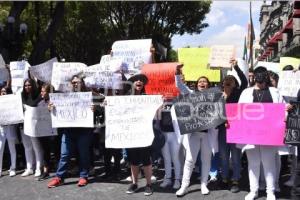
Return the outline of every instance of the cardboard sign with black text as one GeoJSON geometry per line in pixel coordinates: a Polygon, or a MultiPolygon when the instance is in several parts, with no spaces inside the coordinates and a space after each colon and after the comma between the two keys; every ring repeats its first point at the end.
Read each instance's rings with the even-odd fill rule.
{"type": "Polygon", "coordinates": [[[181,134],[185,134],[199,132],[212,128],[214,128],[226,121],[225,108],[225,102],[222,96],[221,91],[212,88],[204,91],[194,93],[182,96],[182,95],[176,98],[174,103],[175,109],[176,114],[181,134]]]}

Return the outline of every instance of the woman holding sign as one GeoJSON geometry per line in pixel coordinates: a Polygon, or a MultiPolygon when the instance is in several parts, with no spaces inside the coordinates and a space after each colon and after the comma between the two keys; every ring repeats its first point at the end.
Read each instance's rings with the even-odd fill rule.
{"type": "MultiPolygon", "coordinates": [[[[129,194],[135,193],[138,189],[138,185],[137,184],[138,182],[139,166],[142,165],[146,180],[146,184],[144,194],[146,196],[152,195],[153,191],[151,184],[152,169],[151,154],[151,146],[147,147],[135,148],[131,148],[127,149],[127,154],[131,169],[132,183],[129,187],[126,193],[129,194]]],[[[141,74],[136,74],[127,80],[133,84],[131,89],[130,94],[135,95],[141,95],[145,94],[145,85],[147,84],[148,80],[148,79],[145,75],[141,74]]]]}
{"type": "MultiPolygon", "coordinates": [[[[23,133],[21,134],[22,138],[22,142],[24,146],[25,150],[25,155],[26,159],[27,167],[23,174],[21,176],[23,177],[28,176],[33,174],[33,165],[34,157],[35,155],[36,164],[36,168],[34,176],[37,177],[41,176],[41,170],[43,159],[43,150],[41,146],[40,142],[37,137],[33,137],[30,133],[26,133],[23,128],[23,133]]],[[[23,90],[21,94],[24,107],[25,107],[26,110],[26,106],[33,107],[37,107],[38,103],[41,101],[41,97],[39,96],[39,92],[35,81],[32,79],[26,79],[24,82],[23,86],[23,90]]],[[[25,128],[25,123],[24,126],[25,128]]]]}
{"type": "MultiPolygon", "coordinates": [[[[9,148],[10,153],[11,167],[10,165],[9,176],[11,176],[12,177],[16,175],[16,150],[15,144],[17,137],[16,133],[16,129],[15,125],[0,125],[0,176],[1,178],[2,170],[2,165],[4,149],[6,140],[7,140],[9,148]]],[[[11,88],[6,86],[1,88],[0,96],[10,94],[12,94],[11,88]]]]}
{"type": "MultiPolygon", "coordinates": [[[[258,192],[259,186],[260,164],[262,163],[263,168],[267,187],[266,189],[267,195],[267,200],[275,200],[276,198],[274,193],[275,189],[276,169],[276,156],[278,153],[278,147],[274,146],[254,145],[249,144],[241,147],[246,151],[248,162],[248,168],[250,187],[250,192],[245,198],[245,200],[252,200],[258,197],[258,192]]],[[[282,103],[282,98],[277,89],[272,87],[268,87],[270,80],[266,68],[262,67],[257,67],[254,71],[254,79],[255,83],[254,87],[248,88],[243,91],[239,99],[239,103],[282,103]]]]}
{"type": "MultiPolygon", "coordinates": [[[[221,167],[222,185],[227,189],[229,176],[230,156],[231,155],[233,171],[231,186],[230,191],[234,193],[239,192],[239,183],[241,167],[241,150],[237,148],[235,144],[230,144],[226,142],[226,127],[229,125],[226,123],[219,125],[219,133],[218,138],[219,146],[219,150],[221,161],[221,167]]],[[[242,70],[239,67],[236,60],[232,59],[231,61],[232,65],[238,76],[241,81],[240,87],[236,78],[232,75],[228,75],[223,79],[222,84],[223,96],[227,104],[228,103],[237,103],[243,90],[247,88],[248,81],[242,70]]]]}
{"type": "MultiPolygon", "coordinates": [[[[209,191],[207,187],[209,172],[210,171],[212,154],[216,153],[218,150],[218,142],[217,140],[218,136],[218,132],[216,128],[211,128],[211,129],[197,133],[187,134],[183,134],[183,144],[186,150],[186,155],[183,172],[182,182],[181,187],[176,193],[177,196],[182,196],[186,194],[188,188],[195,163],[197,160],[197,156],[200,149],[201,149],[201,159],[202,163],[201,170],[201,193],[205,195],[209,194],[209,191]]],[[[184,65],[178,65],[176,70],[175,77],[176,85],[179,89],[181,94],[189,94],[194,92],[187,87],[182,81],[181,76],[182,74],[181,69],[184,65]]],[[[202,75],[197,81],[197,83],[195,91],[204,91],[210,87],[210,83],[208,78],[202,75]]],[[[180,135],[179,130],[178,124],[174,123],[175,132],[177,132],[177,135],[180,135]]],[[[174,120],[175,114],[175,109],[171,110],[171,114],[174,120]]]]}

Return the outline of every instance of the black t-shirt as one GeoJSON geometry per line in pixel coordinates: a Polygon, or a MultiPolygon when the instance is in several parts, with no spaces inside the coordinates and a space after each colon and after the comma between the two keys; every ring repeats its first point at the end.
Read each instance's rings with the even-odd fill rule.
{"type": "Polygon", "coordinates": [[[259,103],[273,103],[273,101],[270,90],[268,89],[270,88],[264,88],[266,89],[257,90],[259,89],[254,89],[253,92],[253,102],[256,103],[256,102],[259,103]]]}

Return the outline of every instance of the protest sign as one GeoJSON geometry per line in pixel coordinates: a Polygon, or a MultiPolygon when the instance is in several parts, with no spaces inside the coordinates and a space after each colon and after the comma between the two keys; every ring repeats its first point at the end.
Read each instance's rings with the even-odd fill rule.
{"type": "Polygon", "coordinates": [[[279,73],[281,70],[280,65],[279,63],[269,62],[258,61],[255,66],[254,69],[261,66],[266,68],[269,71],[271,71],[275,73],[279,74],[279,73]]]}
{"type": "Polygon", "coordinates": [[[122,67],[126,74],[127,73],[134,74],[139,73],[143,64],[147,64],[152,63],[152,54],[150,51],[152,44],[152,40],[150,39],[142,39],[140,40],[127,40],[117,41],[113,43],[112,48],[112,59],[121,59],[123,63],[122,67]]]}
{"type": "Polygon", "coordinates": [[[211,51],[209,61],[210,67],[218,67],[231,68],[231,65],[230,60],[235,57],[235,47],[232,45],[215,45],[211,47],[211,51]]]}
{"type": "Polygon", "coordinates": [[[91,66],[88,67],[83,70],[84,79],[86,86],[91,87],[103,88],[114,89],[121,89],[122,87],[122,76],[120,72],[116,72],[120,70],[121,62],[121,60],[112,60],[105,64],[98,64],[91,66]]]}
{"type": "Polygon", "coordinates": [[[278,89],[280,92],[280,93],[282,96],[297,97],[297,94],[300,87],[300,71],[295,71],[297,72],[291,71],[281,71],[279,75],[278,89]]]}
{"type": "Polygon", "coordinates": [[[14,62],[10,62],[10,70],[12,82],[11,83],[12,89],[14,93],[22,91],[23,85],[24,80],[28,78],[28,71],[30,67],[29,63],[26,61],[12,61],[14,62]]]}
{"type": "Polygon", "coordinates": [[[0,125],[9,125],[13,124],[22,123],[24,118],[23,115],[23,111],[21,95],[19,94],[15,94],[17,95],[9,94],[11,95],[6,95],[0,96],[0,125]]]}
{"type": "Polygon", "coordinates": [[[54,109],[51,111],[52,127],[58,128],[63,127],[94,127],[93,118],[93,113],[91,109],[92,101],[92,92],[76,92],[74,93],[50,93],[50,102],[54,104],[54,109]]]}
{"type": "Polygon", "coordinates": [[[111,55],[103,55],[100,60],[100,65],[105,66],[105,65],[109,65],[111,59],[111,55]]]}
{"type": "Polygon", "coordinates": [[[24,134],[33,137],[37,137],[52,136],[57,134],[53,132],[51,120],[51,115],[48,109],[48,108],[47,104],[41,104],[36,107],[32,107],[25,105],[24,122],[24,134]]]}
{"type": "Polygon", "coordinates": [[[227,142],[230,143],[244,144],[259,145],[263,145],[282,146],[283,142],[285,127],[285,105],[280,103],[242,103],[240,104],[226,104],[226,111],[229,128],[227,128],[227,142]]]}
{"type": "Polygon", "coordinates": [[[86,65],[82,63],[78,63],[74,62],[66,63],[54,62],[53,65],[52,75],[51,84],[54,86],[55,90],[60,91],[66,92],[67,91],[71,91],[71,82],[70,84],[71,78],[75,75],[77,75],[83,73],[83,69],[86,68],[86,65]]]}
{"type": "Polygon", "coordinates": [[[298,69],[298,68],[300,64],[300,60],[299,58],[287,57],[280,57],[280,67],[281,71],[286,65],[291,65],[295,68],[293,69],[298,69]]]}
{"type": "Polygon", "coordinates": [[[5,63],[1,54],[0,55],[0,82],[7,81],[9,78],[9,74],[7,68],[5,67],[5,63]]]}
{"type": "Polygon", "coordinates": [[[186,95],[181,95],[175,99],[174,106],[181,134],[185,134],[199,132],[212,128],[214,128],[226,121],[225,108],[224,106],[225,102],[222,96],[221,91],[212,88],[204,91],[194,93],[186,95]]]}
{"type": "Polygon", "coordinates": [[[146,147],[151,145],[154,138],[153,127],[153,119],[158,108],[163,102],[162,96],[158,95],[134,95],[130,96],[112,96],[106,97],[107,104],[105,108],[105,123],[106,127],[105,132],[105,144],[106,148],[129,148],[146,147]]]}
{"type": "MultiPolygon", "coordinates": [[[[237,62],[239,63],[237,63],[239,67],[244,74],[248,81],[249,71],[249,67],[246,61],[240,58],[237,58],[237,62]]],[[[233,67],[232,70],[229,70],[227,71],[227,75],[231,75],[235,77],[239,84],[240,85],[241,85],[241,81],[240,78],[237,73],[235,69],[233,67]]]]}
{"type": "Polygon", "coordinates": [[[1,54],[0,55],[0,68],[5,68],[5,62],[1,54]]]}
{"type": "Polygon", "coordinates": [[[142,73],[146,75],[148,79],[148,83],[146,84],[145,89],[147,94],[154,94],[162,95],[167,98],[169,98],[176,97],[179,93],[177,88],[175,84],[175,73],[176,67],[179,63],[158,63],[156,64],[145,64],[142,68],[142,73]]]}
{"type": "Polygon", "coordinates": [[[184,76],[185,74],[185,80],[188,81],[195,81],[201,76],[206,76],[212,82],[219,82],[221,73],[219,69],[208,69],[208,62],[210,54],[210,48],[179,48],[178,51],[178,61],[184,64],[183,71],[184,76]]]}
{"type": "Polygon", "coordinates": [[[31,74],[39,80],[44,81],[42,82],[50,83],[51,81],[53,65],[54,62],[57,62],[57,58],[55,57],[48,61],[38,65],[32,66],[31,65],[30,72],[31,74]]]}
{"type": "Polygon", "coordinates": [[[285,143],[288,144],[295,145],[299,145],[300,143],[300,102],[295,102],[291,103],[293,105],[293,109],[290,111],[289,112],[287,117],[285,135],[285,143]]]}

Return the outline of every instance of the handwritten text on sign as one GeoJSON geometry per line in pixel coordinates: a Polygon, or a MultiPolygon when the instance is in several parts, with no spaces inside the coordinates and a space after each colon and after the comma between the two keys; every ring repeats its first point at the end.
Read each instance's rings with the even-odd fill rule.
{"type": "Polygon", "coordinates": [[[142,39],[140,40],[128,40],[116,41],[112,46],[112,58],[115,59],[120,59],[126,64],[129,71],[130,72],[135,72],[140,70],[143,64],[148,64],[152,62],[150,49],[152,44],[152,40],[150,39],[142,39]]]}
{"type": "Polygon", "coordinates": [[[21,95],[20,94],[14,95],[10,94],[12,95],[6,95],[0,96],[0,125],[8,125],[15,124],[23,122],[24,117],[23,116],[23,111],[21,95]]]}
{"type": "Polygon", "coordinates": [[[280,103],[255,103],[247,104],[244,103],[240,104],[226,104],[226,111],[229,127],[227,130],[227,142],[230,143],[244,144],[263,145],[271,145],[278,146],[283,145],[283,140],[285,128],[285,105],[280,103]]]}
{"type": "Polygon", "coordinates": [[[235,56],[235,47],[230,45],[216,45],[211,47],[211,51],[209,63],[210,63],[210,67],[220,67],[229,68],[231,67],[230,60],[231,58],[235,56]]]}
{"type": "Polygon", "coordinates": [[[297,103],[292,103],[293,106],[293,110],[289,112],[287,119],[286,130],[285,143],[288,144],[300,144],[300,104],[299,102],[297,103]]]}
{"type": "Polygon", "coordinates": [[[54,62],[53,65],[52,76],[51,83],[57,91],[71,91],[71,78],[75,75],[77,75],[83,72],[83,70],[86,66],[85,64],[81,63],[64,63],[54,62]]]}
{"type": "Polygon", "coordinates": [[[10,62],[10,71],[12,80],[11,86],[12,84],[12,89],[14,93],[22,89],[24,80],[28,78],[28,71],[30,66],[28,62],[26,61],[13,61],[15,62],[10,62]]]}
{"type": "Polygon", "coordinates": [[[92,101],[92,92],[77,92],[75,93],[54,93],[50,94],[50,102],[53,103],[54,107],[53,111],[51,113],[52,122],[52,126],[56,128],[63,127],[93,127],[93,113],[91,109],[92,101]]]}
{"type": "Polygon", "coordinates": [[[38,137],[51,136],[55,135],[52,130],[51,116],[49,111],[48,108],[47,104],[42,104],[44,105],[39,105],[38,107],[34,107],[26,106],[25,104],[24,124],[24,134],[33,137],[38,137]]]}
{"type": "Polygon", "coordinates": [[[48,61],[38,65],[32,66],[31,66],[30,70],[31,74],[39,80],[44,81],[42,82],[50,83],[51,81],[53,65],[54,62],[57,62],[57,58],[55,57],[48,61]]]}
{"type": "Polygon", "coordinates": [[[202,92],[199,92],[182,96],[182,95],[175,99],[175,110],[180,130],[181,134],[200,132],[208,129],[213,128],[225,122],[226,118],[225,113],[224,100],[222,97],[222,93],[213,88],[202,92]]]}
{"type": "Polygon", "coordinates": [[[159,107],[163,103],[162,96],[158,95],[138,95],[134,96],[122,96],[106,97],[107,102],[107,106],[105,107],[106,125],[105,142],[106,148],[131,148],[151,146],[154,137],[152,122],[156,112],[159,107]]]}
{"type": "Polygon", "coordinates": [[[179,93],[177,88],[175,84],[175,80],[174,76],[176,68],[176,67],[178,63],[160,63],[156,64],[145,64],[142,69],[142,73],[146,75],[148,78],[148,83],[145,87],[147,95],[148,94],[159,94],[164,96],[165,97],[176,97],[179,93]]]}
{"type": "Polygon", "coordinates": [[[281,71],[279,75],[278,89],[279,89],[281,95],[285,96],[296,97],[297,97],[297,93],[300,87],[300,71],[292,72],[294,71],[281,71]]]}

